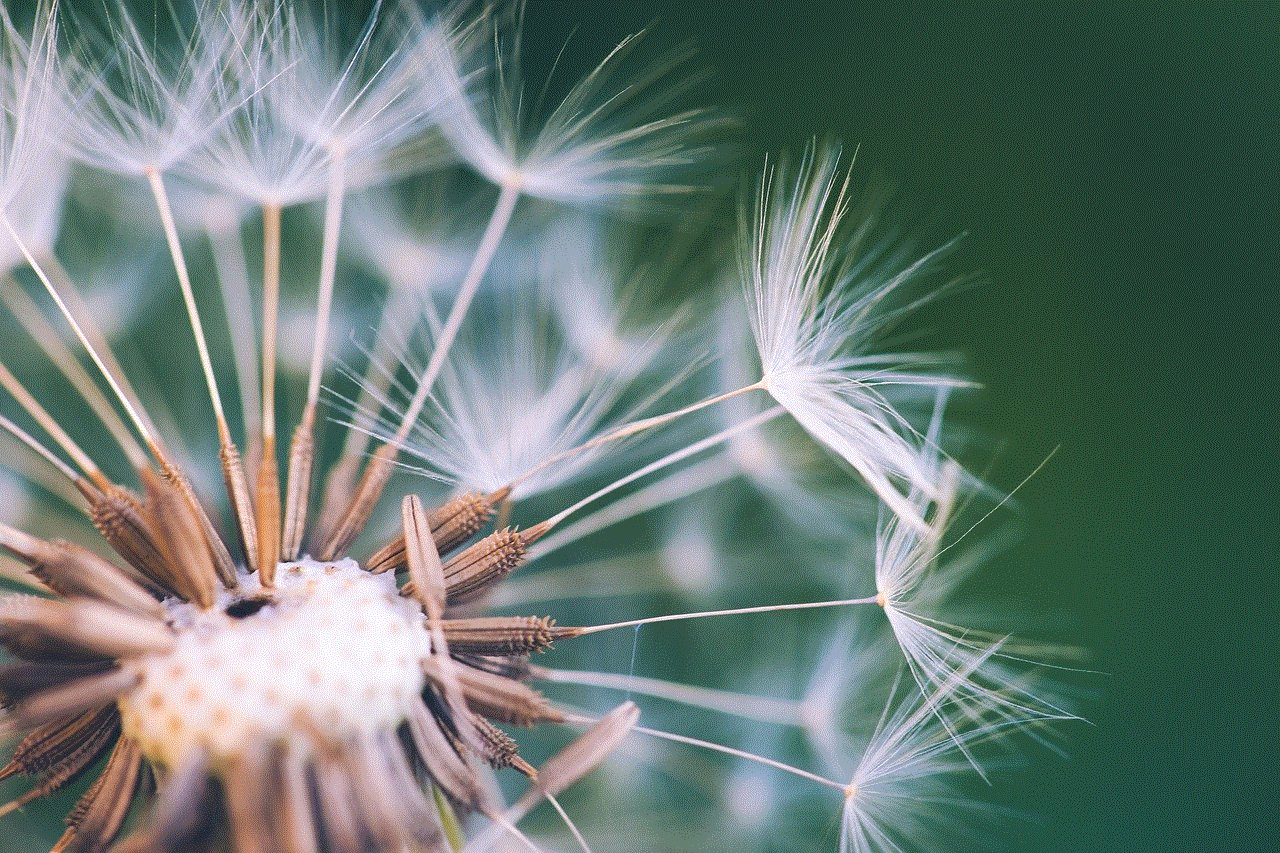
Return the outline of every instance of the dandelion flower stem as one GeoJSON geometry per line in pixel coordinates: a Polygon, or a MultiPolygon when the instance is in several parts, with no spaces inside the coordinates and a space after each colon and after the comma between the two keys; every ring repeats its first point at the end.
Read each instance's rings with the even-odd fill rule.
{"type": "Polygon", "coordinates": [[[310,367],[306,406],[313,411],[318,402],[322,370],[327,344],[333,293],[336,275],[336,264],[338,244],[346,186],[345,154],[338,150],[333,156],[330,168],[330,179],[326,201],[321,263],[317,302],[314,342],[310,367]]]}
{"type": "Polygon", "coordinates": [[[19,427],[6,417],[0,416],[0,428],[9,433],[24,445],[33,451],[52,466],[68,480],[74,484],[80,477],[71,466],[54,454],[43,444],[19,427]]]}
{"type": "MultiPolygon", "coordinates": [[[[261,398],[257,385],[257,370],[254,359],[256,349],[253,333],[253,321],[246,260],[240,236],[239,225],[237,221],[228,226],[221,226],[212,222],[206,223],[206,235],[209,240],[228,326],[241,403],[244,434],[256,445],[261,422],[261,398]]],[[[251,447],[248,457],[255,458],[251,447]]]]}
{"type": "Polygon", "coordinates": [[[185,502],[199,522],[202,533],[213,557],[220,577],[225,583],[234,584],[235,578],[229,554],[195,495],[189,482],[168,455],[149,421],[144,421],[123,391],[96,348],[92,344],[41,266],[36,261],[14,229],[7,215],[0,211],[0,216],[14,241],[71,326],[123,406],[151,452],[159,462],[165,476],[177,484],[185,502]]]}
{"type": "Polygon", "coordinates": [[[89,375],[58,333],[45,318],[34,302],[11,276],[4,281],[4,300],[10,311],[32,338],[37,343],[103,424],[135,469],[148,465],[146,453],[98,386],[89,375]]]}
{"type": "Polygon", "coordinates": [[[392,442],[399,445],[406,439],[421,411],[463,322],[465,316],[509,223],[521,191],[519,184],[513,182],[504,185],[480,244],[446,321],[437,339],[430,359],[420,378],[415,395],[404,415],[392,442]]]}
{"type": "Polygon", "coordinates": [[[202,324],[196,304],[187,266],[162,176],[155,168],[147,169],[146,176],[160,216],[172,262],[177,276],[215,416],[221,422],[225,422],[225,416],[202,324]]]}
{"type": "Polygon", "coordinates": [[[332,559],[344,552],[365,524],[387,483],[396,454],[413,428],[460,328],[468,308],[506,230],[521,192],[518,183],[504,185],[483,237],[446,322],[437,338],[432,355],[420,378],[415,395],[407,408],[393,437],[379,448],[368,463],[341,519],[320,553],[320,559],[332,559]]]}
{"type": "Polygon", "coordinates": [[[159,447],[157,435],[149,422],[144,420],[117,381],[115,372],[109,370],[97,348],[92,343],[41,265],[31,254],[13,227],[7,213],[0,211],[0,216],[11,238],[21,251],[25,259],[61,312],[122,405],[131,421],[153,451],[159,447]]]}
{"type": "Polygon", "coordinates": [[[580,831],[556,797],[545,791],[544,796],[547,801],[556,811],[570,832],[581,849],[585,853],[593,853],[587,844],[580,831]]]}
{"type": "Polygon", "coordinates": [[[652,484],[627,495],[585,516],[574,523],[539,541],[528,549],[526,559],[532,562],[568,545],[622,521],[635,517],[658,507],[668,505],[731,479],[738,474],[739,469],[731,460],[720,454],[705,461],[677,471],[652,484]]]}
{"type": "Polygon", "coordinates": [[[275,204],[263,205],[263,263],[262,282],[263,286],[262,395],[262,437],[275,439],[275,377],[281,253],[281,208],[275,204]]]}
{"type": "Polygon", "coordinates": [[[1,361],[0,364],[0,384],[18,403],[27,413],[71,458],[77,467],[100,489],[105,489],[110,486],[110,481],[98,466],[62,428],[58,422],[17,379],[1,361]]]}
{"type": "Polygon", "coordinates": [[[671,453],[639,469],[600,489],[548,519],[544,524],[549,528],[557,525],[566,518],[591,503],[634,481],[728,440],[740,433],[758,426],[782,414],[784,410],[780,407],[773,407],[741,423],[671,453]]]}
{"type": "Polygon", "coordinates": [[[665,680],[632,675],[535,667],[532,676],[543,681],[623,691],[649,696],[694,707],[748,719],[785,725],[801,725],[802,704],[798,702],[744,694],[728,691],[687,685],[665,680]]]}

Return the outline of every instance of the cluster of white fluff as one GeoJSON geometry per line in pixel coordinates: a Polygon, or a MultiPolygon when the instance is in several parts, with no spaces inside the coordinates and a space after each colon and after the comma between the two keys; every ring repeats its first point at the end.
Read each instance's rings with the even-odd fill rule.
{"type": "MultiPolygon", "coordinates": [[[[560,98],[538,108],[521,80],[513,11],[475,3],[427,13],[413,3],[384,2],[364,23],[305,3],[198,0],[139,17],[117,6],[95,15],[41,7],[32,27],[5,19],[0,84],[0,256],[10,312],[29,289],[60,324],[53,302],[31,276],[92,280],[92,263],[64,255],[104,216],[157,237],[151,254],[126,258],[132,280],[91,313],[156,373],[145,412],[123,412],[140,434],[166,434],[202,481],[215,479],[208,400],[171,386],[190,377],[191,331],[214,342],[207,383],[230,389],[228,414],[248,443],[262,413],[252,344],[264,305],[255,233],[264,210],[316,206],[286,220],[282,291],[318,292],[282,310],[281,360],[296,349],[281,416],[325,382],[330,419],[319,422],[322,453],[357,460],[387,441],[408,471],[396,488],[439,495],[513,487],[507,518],[556,523],[494,604],[541,602],[577,619],[662,597],[679,614],[695,599],[776,616],[734,612],[692,623],[691,642],[720,647],[720,668],[700,687],[636,675],[649,669],[689,677],[677,645],[629,661],[599,647],[610,673],[584,672],[570,662],[534,672],[592,711],[620,692],[637,697],[645,714],[616,757],[655,764],[655,779],[678,764],[728,802],[729,834],[783,833],[789,809],[822,790],[842,812],[841,851],[933,850],[937,831],[965,825],[982,806],[954,809],[948,779],[982,769],[991,741],[1007,756],[1014,731],[1071,716],[1032,676],[1026,648],[1013,649],[998,612],[980,626],[954,623],[947,601],[966,572],[945,567],[955,518],[986,491],[950,457],[943,417],[948,395],[969,387],[939,355],[886,351],[881,342],[925,298],[943,250],[903,260],[849,222],[848,168],[833,145],[770,161],[742,199],[736,249],[695,253],[696,261],[651,257],[673,241],[694,242],[659,199],[683,192],[680,208],[710,208],[712,196],[699,193],[723,116],[682,105],[685,95],[664,62],[640,80],[618,76],[641,41],[630,37],[560,98]],[[167,341],[130,337],[131,303],[143,304],[176,273],[187,295],[187,314],[164,320],[167,341]],[[697,756],[698,747],[732,755],[730,770],[697,756]],[[637,248],[636,224],[663,236],[637,248]]],[[[660,818],[622,845],[602,841],[596,849],[640,849],[660,818]]],[[[111,408],[128,409],[129,392],[114,395],[111,408]]],[[[57,478],[22,470],[39,487],[57,478]]],[[[50,528],[73,523],[50,509],[50,528]]]]}

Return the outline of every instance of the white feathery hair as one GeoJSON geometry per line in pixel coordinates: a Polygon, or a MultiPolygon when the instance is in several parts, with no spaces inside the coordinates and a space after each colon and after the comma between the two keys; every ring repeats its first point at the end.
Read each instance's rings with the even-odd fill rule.
{"type": "Polygon", "coordinates": [[[684,318],[681,312],[660,324],[654,324],[641,316],[640,295],[651,280],[642,270],[629,276],[620,275],[618,259],[611,250],[605,222],[582,212],[556,219],[548,230],[545,245],[557,247],[542,254],[540,276],[549,286],[551,302],[560,326],[570,345],[599,370],[627,379],[635,378],[661,356],[684,318]],[[621,288],[615,286],[618,279],[624,279],[621,288]]]}
{"type": "Polygon", "coordinates": [[[236,93],[226,80],[224,57],[233,47],[232,31],[211,0],[198,0],[193,5],[193,20],[185,21],[174,7],[165,5],[168,14],[159,14],[152,24],[169,30],[173,38],[156,37],[151,26],[143,33],[123,0],[103,8],[104,22],[96,29],[86,21],[76,21],[81,36],[71,57],[65,60],[64,111],[65,131],[61,141],[74,157],[105,171],[138,176],[150,171],[165,172],[205,141],[220,127],[233,107],[236,93]]]}
{"type": "Polygon", "coordinates": [[[320,23],[305,4],[280,3],[263,6],[238,1],[229,5],[220,23],[227,33],[227,75],[238,81],[238,90],[230,97],[236,107],[204,145],[194,150],[181,169],[191,178],[258,202],[287,206],[319,197],[328,189],[335,160],[341,158],[345,188],[360,188],[385,182],[407,171],[432,171],[450,160],[448,149],[432,130],[437,100],[421,90],[409,56],[418,48],[420,32],[412,15],[372,13],[351,44],[345,43],[331,17],[320,23]]]}
{"type": "MultiPolygon", "coordinates": [[[[806,530],[827,530],[835,528],[844,516],[843,502],[804,478],[827,463],[826,452],[796,429],[795,424],[780,420],[757,428],[737,433],[726,442],[726,451],[738,467],[742,476],[784,516],[798,523],[806,530]]],[[[719,310],[716,316],[717,351],[721,354],[715,363],[720,389],[725,392],[748,385],[758,379],[757,365],[751,362],[751,334],[741,310],[719,310]]],[[[759,395],[742,394],[725,400],[715,408],[716,421],[725,428],[744,421],[764,410],[769,401],[759,395]]]]}
{"type": "MultiPolygon", "coordinates": [[[[351,160],[354,173],[373,174],[388,167],[387,158],[411,140],[424,135],[431,128],[437,106],[437,92],[422,89],[411,58],[419,43],[418,18],[399,5],[378,3],[349,45],[334,24],[341,16],[325,15],[321,22],[308,5],[280,4],[261,21],[274,73],[265,91],[282,117],[300,135],[351,160]]],[[[414,171],[424,171],[425,150],[413,164],[414,171]]]]}
{"type": "Polygon", "coordinates": [[[926,523],[905,493],[915,489],[933,497],[934,485],[921,460],[920,436],[894,404],[923,390],[966,384],[952,377],[925,372],[924,368],[938,361],[935,355],[873,353],[876,340],[906,308],[885,308],[886,298],[928,269],[941,249],[901,268],[885,271],[878,251],[856,258],[857,239],[846,245],[843,219],[848,210],[847,177],[841,176],[839,148],[810,146],[795,172],[784,163],[765,171],[754,212],[744,211],[741,266],[750,325],[761,363],[763,386],[815,439],[851,466],[904,523],[923,531],[926,523]]]}
{"type": "MultiPolygon", "coordinates": [[[[473,318],[456,341],[424,415],[407,441],[406,452],[421,463],[421,473],[465,489],[497,490],[545,460],[582,443],[597,433],[615,413],[627,384],[597,369],[568,347],[557,332],[544,295],[524,293],[521,298],[479,298],[473,318]]],[[[600,458],[605,449],[580,454],[521,483],[512,494],[523,498],[568,482],[600,458]]]]}
{"type": "Polygon", "coordinates": [[[972,749],[980,744],[1002,736],[1015,725],[1009,721],[975,718],[964,709],[954,691],[968,675],[961,670],[927,693],[895,688],[845,790],[841,821],[840,853],[904,853],[909,850],[936,849],[942,834],[970,829],[950,812],[973,805],[948,789],[949,778],[972,769],[982,773],[972,749]]]}
{"type": "Polygon", "coordinates": [[[937,616],[955,588],[980,562],[981,553],[942,566],[940,559],[948,529],[954,518],[967,477],[955,461],[944,458],[937,448],[946,394],[941,394],[925,438],[922,461],[937,485],[933,497],[916,490],[908,498],[928,522],[924,532],[894,516],[883,518],[876,533],[875,580],[877,595],[913,678],[921,690],[927,692],[947,684],[954,703],[974,717],[1019,722],[1075,718],[1052,698],[1034,693],[1034,680],[1012,668],[1014,643],[1009,636],[951,623],[937,616]],[[958,672],[966,676],[957,682],[958,672]]]}
{"type": "MultiPolygon", "coordinates": [[[[49,149],[49,140],[58,137],[60,94],[63,90],[63,79],[57,52],[57,24],[53,15],[37,16],[37,23],[29,40],[18,32],[5,8],[0,8],[0,209],[7,212],[16,199],[23,199],[24,221],[35,217],[27,211],[31,202],[50,203],[40,196],[51,189],[59,189],[53,195],[60,203],[63,187],[49,183],[52,173],[62,176],[57,184],[65,184],[65,165],[54,165],[61,158],[49,149]]],[[[0,244],[9,244],[7,235],[0,244]]],[[[20,229],[29,223],[15,224],[20,229]]]]}
{"type": "MultiPolygon", "coordinates": [[[[37,257],[52,251],[61,223],[61,215],[71,171],[71,163],[63,153],[52,147],[36,154],[23,180],[19,182],[8,203],[15,210],[21,210],[21,217],[11,223],[18,234],[23,247],[37,257]]],[[[6,229],[0,229],[0,275],[25,263],[25,256],[6,229]]]]}
{"type": "Polygon", "coordinates": [[[693,187],[674,179],[677,173],[710,151],[698,140],[724,122],[707,110],[694,109],[668,114],[667,110],[689,89],[691,77],[675,82],[667,79],[678,59],[650,64],[639,74],[617,83],[613,77],[642,35],[627,36],[543,117],[527,115],[528,98],[521,78],[518,22],[514,12],[465,22],[456,11],[439,16],[428,25],[434,34],[421,66],[425,86],[437,86],[442,98],[440,129],[462,160],[495,185],[520,189],[524,193],[570,206],[633,206],[655,193],[687,191],[693,187]]]}

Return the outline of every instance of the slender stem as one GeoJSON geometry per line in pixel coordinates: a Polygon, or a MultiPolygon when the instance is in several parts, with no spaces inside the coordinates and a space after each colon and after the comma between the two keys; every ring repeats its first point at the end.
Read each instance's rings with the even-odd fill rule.
{"type": "MultiPolygon", "coordinates": [[[[174,418],[160,397],[152,395],[146,408],[141,404],[142,397],[129,381],[127,373],[116,357],[96,319],[93,307],[84,299],[74,285],[69,274],[52,255],[40,259],[46,271],[57,284],[60,294],[66,301],[66,306],[92,344],[91,357],[95,351],[109,372],[108,381],[114,380],[133,407],[145,428],[139,431],[147,447],[160,444],[160,433],[156,420],[173,424],[174,418]]],[[[162,447],[162,455],[167,458],[169,451],[162,447]]]]}
{"type": "MultiPolygon", "coordinates": [[[[76,511],[75,522],[86,521],[86,501],[97,487],[77,476],[74,470],[10,421],[0,417],[0,458],[6,459],[9,470],[24,481],[61,500],[64,505],[76,511]],[[25,450],[33,453],[19,451],[18,444],[25,450]]],[[[60,522],[42,516],[42,522],[60,524],[60,522]]],[[[64,527],[74,522],[68,518],[64,527]]]]}
{"type": "Polygon", "coordinates": [[[669,614],[615,623],[577,628],[578,635],[583,635],[624,628],[666,622],[712,617],[798,610],[879,604],[879,595],[863,598],[835,600],[774,605],[765,605],[741,608],[696,612],[680,614],[669,614]]]}
{"type": "Polygon", "coordinates": [[[262,280],[263,286],[262,371],[262,415],[261,434],[264,440],[275,436],[275,381],[281,252],[281,208],[274,204],[268,204],[263,206],[263,265],[262,280]]]}
{"type": "Polygon", "coordinates": [[[544,797],[552,806],[557,812],[571,833],[581,849],[585,853],[593,853],[590,849],[575,823],[571,819],[556,797],[548,792],[544,792],[544,797]]]}
{"type": "Polygon", "coordinates": [[[661,458],[604,487],[543,522],[549,527],[554,527],[565,518],[598,499],[628,484],[653,472],[676,463],[728,440],[742,432],[756,427],[782,414],[784,410],[780,407],[774,407],[758,414],[741,423],[701,440],[661,458]]]}
{"type": "Polygon", "coordinates": [[[364,373],[359,383],[360,395],[353,408],[353,427],[346,432],[341,457],[359,456],[367,445],[372,430],[376,424],[381,407],[393,380],[395,372],[392,359],[394,344],[390,326],[406,309],[410,301],[403,290],[394,290],[383,309],[374,337],[374,344],[364,373]],[[388,365],[393,365],[385,369],[380,368],[388,365]]]}
{"type": "Polygon", "coordinates": [[[71,458],[78,468],[101,489],[105,489],[111,483],[99,467],[62,428],[58,422],[17,379],[1,361],[0,363],[0,384],[18,403],[21,407],[71,458]]]}
{"type": "Polygon", "coordinates": [[[296,559],[300,552],[308,511],[308,504],[315,454],[315,422],[324,358],[326,354],[336,270],[337,249],[345,194],[345,155],[340,151],[335,151],[330,167],[330,179],[326,203],[321,262],[312,353],[305,406],[291,443],[287,466],[287,477],[282,542],[284,559],[296,559]]]}
{"type": "Polygon", "coordinates": [[[754,390],[761,390],[764,386],[760,381],[728,392],[710,397],[698,402],[674,411],[638,420],[621,426],[610,432],[548,458],[511,481],[508,486],[513,488],[558,463],[601,446],[627,438],[647,430],[662,426],[687,415],[754,390]]]}
{"type": "Polygon", "coordinates": [[[640,733],[667,740],[694,746],[722,753],[768,766],[837,790],[843,793],[847,786],[819,775],[785,763],[749,752],[695,738],[640,726],[636,726],[633,730],[640,733]]]}
{"type": "Polygon", "coordinates": [[[526,560],[531,562],[615,524],[677,501],[716,485],[727,481],[738,474],[739,467],[721,454],[700,463],[667,475],[662,479],[600,509],[532,545],[526,552],[526,560]]]}
{"type": "Polygon", "coordinates": [[[0,415],[0,429],[5,430],[51,465],[70,482],[74,483],[79,479],[79,475],[64,461],[55,455],[44,445],[4,416],[0,415]]]}
{"type": "Polygon", "coordinates": [[[158,171],[151,167],[146,173],[160,216],[172,260],[184,301],[215,416],[220,421],[225,422],[225,416],[202,325],[183,252],[162,177],[158,171]]]}
{"type": "Polygon", "coordinates": [[[602,562],[598,564],[564,566],[542,571],[522,577],[514,575],[495,588],[486,600],[492,607],[527,606],[534,603],[591,598],[634,596],[669,591],[672,583],[663,576],[633,571],[620,571],[615,562],[602,562]]]}
{"type": "Polygon", "coordinates": [[[213,223],[207,223],[206,231],[211,247],[230,336],[242,414],[243,435],[253,437],[256,446],[256,435],[261,427],[261,399],[258,388],[257,368],[254,362],[256,347],[253,331],[254,327],[246,262],[237,219],[230,227],[219,227],[213,223]]]}
{"type": "Polygon", "coordinates": [[[482,238],[481,243],[461,287],[445,324],[436,340],[432,355],[420,378],[415,396],[404,414],[400,427],[392,440],[392,444],[401,444],[409,434],[443,365],[480,283],[495,253],[499,243],[509,223],[520,194],[519,184],[508,184],[503,186],[497,203],[482,238]]]}
{"type": "Polygon", "coordinates": [[[336,274],[336,259],[346,186],[345,157],[342,152],[335,152],[330,169],[330,180],[326,202],[324,228],[313,347],[309,376],[306,407],[314,411],[318,401],[324,357],[326,353],[332,303],[336,274]]]}
{"type": "Polygon", "coordinates": [[[432,355],[420,378],[416,392],[405,412],[395,435],[376,450],[361,477],[338,524],[330,534],[319,555],[320,559],[332,559],[342,554],[363,528],[389,480],[396,455],[411,431],[427,399],[483,277],[510,222],[520,191],[518,184],[504,185],[479,247],[456,298],[448,318],[437,339],[432,355]]]}
{"type": "Polygon", "coordinates": [[[146,453],[104,394],[33,301],[12,277],[7,277],[4,286],[4,300],[14,316],[60,371],[98,418],[135,469],[148,465],[146,453]]]}
{"type": "MultiPolygon", "coordinates": [[[[146,174],[161,218],[172,260],[178,279],[214,412],[219,440],[221,465],[228,496],[234,512],[246,557],[251,563],[258,549],[256,526],[239,451],[231,437],[200,317],[181,244],[161,174],[156,169],[148,169],[146,174]]],[[[235,582],[234,575],[222,579],[235,582]]]]}
{"type": "Polygon", "coordinates": [[[144,420],[119,385],[113,372],[109,370],[98,350],[91,342],[38,261],[32,256],[12,225],[7,214],[0,209],[0,216],[9,234],[22,253],[25,259],[55,303],[90,356],[119,401],[137,430],[147,441],[148,445],[154,449],[158,444],[158,439],[149,422],[144,420]]]}
{"type": "Polygon", "coordinates": [[[374,347],[359,383],[360,395],[352,409],[352,422],[346,432],[338,460],[329,470],[322,491],[321,504],[313,532],[319,542],[324,542],[338,524],[349,502],[364,452],[381,411],[394,371],[381,366],[390,364],[394,343],[389,327],[401,315],[409,301],[406,289],[394,288],[389,295],[374,334],[374,347]]]}
{"type": "Polygon", "coordinates": [[[0,210],[0,216],[14,241],[70,324],[128,414],[150,450],[158,461],[165,475],[178,485],[186,502],[200,524],[220,578],[227,584],[234,584],[235,577],[229,554],[196,496],[189,482],[167,453],[149,421],[145,421],[123,392],[115,377],[103,361],[103,357],[91,343],[44,271],[31,255],[14,230],[7,216],[0,210]]]}
{"type": "Polygon", "coordinates": [[[260,446],[255,493],[256,523],[258,538],[257,567],[263,586],[272,586],[281,549],[279,480],[275,436],[275,387],[276,353],[279,297],[281,209],[278,205],[268,204],[263,206],[263,278],[262,415],[260,446]]]}

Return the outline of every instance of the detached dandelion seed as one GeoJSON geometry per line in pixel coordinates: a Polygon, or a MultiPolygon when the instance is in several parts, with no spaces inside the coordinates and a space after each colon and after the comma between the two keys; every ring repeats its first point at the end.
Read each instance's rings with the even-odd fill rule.
{"type": "MultiPolygon", "coordinates": [[[[613,849],[568,792],[604,762],[678,750],[735,761],[735,776],[709,771],[698,780],[745,832],[786,831],[784,805],[816,791],[842,819],[842,851],[929,849],[931,828],[959,821],[941,801],[912,799],[939,777],[984,767],[978,744],[1071,716],[1024,669],[1035,650],[949,621],[938,564],[949,519],[979,485],[949,458],[941,423],[946,394],[969,384],[930,356],[882,351],[883,332],[927,295],[915,291],[940,253],[909,261],[864,254],[850,236],[844,167],[837,148],[810,147],[796,168],[769,165],[741,219],[738,268],[700,274],[662,257],[632,264],[612,246],[637,219],[659,228],[675,210],[657,199],[694,193],[725,118],[695,106],[664,63],[625,77],[638,36],[629,37],[541,113],[520,77],[518,6],[454,4],[435,16],[394,1],[353,22],[335,5],[195,0],[140,17],[124,2],[104,5],[101,26],[48,0],[24,23],[0,9],[0,249],[5,270],[0,301],[32,340],[5,340],[0,363],[6,465],[27,488],[0,526],[0,618],[0,736],[8,750],[0,780],[22,780],[0,817],[71,786],[79,792],[53,852],[384,853],[544,849],[547,817],[578,850],[613,849]],[[648,641],[678,622],[775,626],[814,611],[836,625],[795,644],[813,653],[792,696],[776,673],[748,684],[687,684],[652,675],[648,641]],[[637,617],[598,600],[663,587],[679,599],[732,586],[727,566],[775,546],[769,573],[811,576],[801,537],[828,546],[844,507],[812,484],[816,469],[884,508],[877,536],[854,542],[827,596],[760,595],[730,607],[679,603],[637,617]],[[113,186],[113,217],[163,247],[163,274],[129,257],[120,276],[133,303],[142,289],[181,298],[181,317],[119,318],[92,309],[59,252],[116,239],[62,212],[94,186],[93,172],[113,186]],[[534,663],[550,647],[588,646],[631,627],[618,668],[534,663]],[[736,276],[740,291],[714,310],[671,306],[649,293],[736,276]],[[786,537],[727,513],[762,494],[791,519],[786,537]],[[766,754],[787,740],[798,733],[814,763],[766,754]],[[639,722],[661,702],[696,712],[659,725],[639,722]],[[752,816],[732,791],[777,795],[752,816]],[[401,221],[407,197],[430,200],[421,222],[401,221]],[[281,325],[281,305],[308,304],[306,321],[281,325]],[[334,364],[335,341],[353,338],[356,362],[334,364]],[[805,449],[785,446],[775,425],[812,439],[805,449]],[[735,721],[708,740],[701,715],[735,721]],[[309,354],[296,374],[281,368],[294,348],[309,354]],[[477,197],[490,211],[483,229],[472,226],[477,197]],[[920,401],[936,400],[933,419],[918,423],[920,401]],[[532,562],[522,586],[502,582],[532,562]],[[316,228],[297,209],[319,206],[316,228]],[[664,750],[627,749],[655,737],[664,750]],[[878,726],[861,711],[886,707],[878,726]]],[[[749,669],[755,649],[724,647],[722,654],[749,669]]]]}

